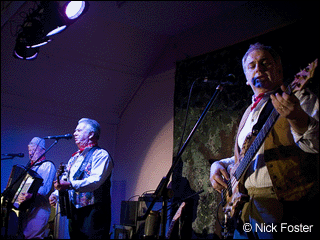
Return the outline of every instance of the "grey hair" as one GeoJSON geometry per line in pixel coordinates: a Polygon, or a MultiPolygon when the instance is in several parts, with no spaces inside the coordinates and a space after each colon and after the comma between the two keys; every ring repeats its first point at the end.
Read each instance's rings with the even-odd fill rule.
{"type": "Polygon", "coordinates": [[[273,58],[274,60],[277,64],[281,64],[281,59],[279,54],[270,46],[266,46],[258,42],[256,43],[251,45],[245,54],[242,59],[242,64],[244,72],[245,70],[245,63],[249,54],[253,51],[256,50],[264,50],[269,52],[273,58]]]}
{"type": "Polygon", "coordinates": [[[78,121],[78,124],[83,123],[88,124],[86,125],[90,126],[90,130],[94,132],[94,135],[97,140],[99,140],[100,136],[100,124],[95,120],[87,118],[83,118],[78,121]]]}

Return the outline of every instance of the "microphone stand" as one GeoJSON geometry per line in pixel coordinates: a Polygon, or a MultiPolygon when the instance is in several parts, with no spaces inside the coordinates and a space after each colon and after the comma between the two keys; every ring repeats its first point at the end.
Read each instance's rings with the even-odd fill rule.
{"type": "Polygon", "coordinates": [[[9,156],[5,157],[1,157],[1,160],[5,160],[12,159],[16,156],[9,156]]]}
{"type": "Polygon", "coordinates": [[[179,162],[184,151],[189,142],[206,115],[208,111],[219,94],[223,89],[223,87],[219,84],[210,100],[199,119],[198,120],[191,131],[184,144],[179,151],[177,155],[174,159],[174,161],[166,176],[162,178],[162,179],[158,186],[156,192],[155,190],[154,196],[155,196],[152,202],[143,216],[139,216],[137,219],[138,221],[145,220],[149,214],[152,209],[154,205],[160,197],[162,197],[163,207],[162,206],[161,232],[160,239],[165,239],[166,233],[167,208],[168,195],[167,194],[167,186],[171,175],[179,162]]]}
{"type": "MultiPolygon", "coordinates": [[[[52,147],[58,143],[58,139],[56,139],[52,145],[48,148],[45,150],[45,152],[32,164],[34,165],[49,151],[52,147]]],[[[30,159],[29,162],[27,165],[27,170],[28,170],[33,166],[30,164],[31,160],[30,159]]]]}
{"type": "MultiPolygon", "coordinates": [[[[26,168],[25,169],[13,183],[8,186],[1,195],[2,195],[3,199],[3,201],[0,205],[4,204],[6,209],[3,219],[4,222],[3,225],[5,229],[4,237],[6,237],[3,239],[7,239],[8,235],[8,229],[9,213],[12,208],[13,208],[13,204],[11,202],[13,197],[11,191],[14,185],[20,181],[20,179],[24,177],[27,172],[31,169],[32,165],[30,163],[30,159],[29,161],[26,168]]],[[[34,163],[35,164],[58,142],[57,138],[54,143],[48,148],[45,151],[34,163]]],[[[3,214],[2,210],[3,206],[1,206],[1,215],[3,214]]],[[[2,232],[1,235],[2,237],[2,232]]]]}

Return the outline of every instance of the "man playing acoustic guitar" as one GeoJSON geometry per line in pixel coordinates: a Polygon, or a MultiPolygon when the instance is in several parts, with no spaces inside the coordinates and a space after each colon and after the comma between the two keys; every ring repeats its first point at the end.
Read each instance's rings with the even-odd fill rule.
{"type": "Polygon", "coordinates": [[[222,194],[223,211],[229,219],[235,219],[236,225],[233,236],[235,238],[261,238],[296,237],[297,233],[310,234],[315,234],[319,227],[317,215],[312,216],[311,212],[317,211],[319,203],[318,192],[319,122],[319,102],[317,96],[307,89],[302,89],[308,79],[312,77],[317,60],[302,73],[297,74],[293,83],[286,88],[283,84],[283,74],[280,56],[270,47],[257,43],[250,46],[243,58],[242,63],[247,82],[254,92],[253,102],[245,112],[240,123],[235,143],[234,156],[212,163],[210,173],[210,180],[213,187],[222,194]]]}
{"type": "Polygon", "coordinates": [[[51,194],[49,201],[52,206],[56,206],[58,199],[59,191],[67,191],[71,205],[71,209],[66,210],[66,212],[71,212],[69,223],[69,233],[71,239],[109,239],[109,232],[111,221],[111,177],[114,165],[110,154],[105,149],[98,147],[98,141],[100,137],[100,124],[95,120],[87,118],[83,118],[79,120],[74,133],[75,143],[79,149],[69,160],[66,169],[67,181],[62,180],[54,182],[54,186],[57,191],[51,194]]]}

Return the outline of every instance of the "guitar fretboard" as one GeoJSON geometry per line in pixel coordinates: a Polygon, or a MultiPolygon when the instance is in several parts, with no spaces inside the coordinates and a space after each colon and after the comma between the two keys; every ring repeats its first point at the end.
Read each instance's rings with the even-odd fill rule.
{"type": "MultiPolygon", "coordinates": [[[[256,137],[254,141],[249,148],[240,162],[238,167],[234,173],[234,177],[235,177],[238,182],[242,176],[247,169],[252,160],[257,153],[266,138],[267,135],[270,131],[272,127],[273,127],[279,116],[279,114],[274,108],[263,126],[256,137]]],[[[292,95],[293,86],[289,85],[285,92],[286,93],[290,95],[291,93],[292,95]]]]}
{"type": "Polygon", "coordinates": [[[267,135],[268,134],[275,123],[279,116],[279,113],[274,109],[273,109],[270,115],[252,144],[241,161],[240,161],[239,165],[234,174],[234,176],[238,182],[239,180],[248,167],[251,161],[254,157],[260,148],[264,141],[267,135]]]}

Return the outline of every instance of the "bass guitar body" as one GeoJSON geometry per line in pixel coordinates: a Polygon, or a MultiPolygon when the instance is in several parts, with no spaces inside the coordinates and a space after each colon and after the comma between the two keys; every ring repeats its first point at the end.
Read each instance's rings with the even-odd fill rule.
{"type": "Polygon", "coordinates": [[[246,193],[244,186],[238,181],[236,179],[233,175],[233,170],[237,168],[239,164],[235,164],[233,168],[229,173],[230,179],[226,182],[228,186],[227,189],[222,190],[221,195],[221,201],[223,216],[223,224],[222,229],[223,227],[222,235],[224,239],[233,238],[233,234],[238,222],[239,217],[240,217],[243,206],[248,200],[249,202],[249,197],[246,193]]]}
{"type": "Polygon", "coordinates": [[[232,176],[228,182],[227,180],[228,188],[228,189],[223,190],[221,194],[222,194],[222,200],[223,210],[228,216],[228,218],[233,218],[238,217],[238,215],[244,204],[246,202],[249,200],[249,196],[246,193],[244,186],[240,183],[232,176]]]}

